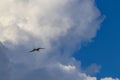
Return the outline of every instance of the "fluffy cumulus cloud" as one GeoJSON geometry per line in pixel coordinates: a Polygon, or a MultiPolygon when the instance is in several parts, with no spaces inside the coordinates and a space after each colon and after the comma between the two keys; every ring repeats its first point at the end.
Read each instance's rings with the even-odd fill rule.
{"type": "MultiPolygon", "coordinates": [[[[100,16],[101,16],[99,11],[96,6],[94,0],[40,0],[1,0],[0,5],[0,40],[2,44],[0,42],[0,55],[4,57],[0,59],[0,72],[3,76],[0,75],[0,80],[96,80],[96,77],[92,77],[86,74],[93,72],[89,69],[96,67],[93,71],[94,72],[98,72],[99,66],[97,69],[96,65],[89,68],[88,67],[88,71],[83,71],[81,67],[81,62],[76,60],[72,56],[75,50],[79,50],[83,43],[91,41],[94,36],[95,38],[96,32],[99,28],[101,21],[100,16]],[[29,51],[34,48],[36,48],[37,47],[44,47],[45,49],[40,52],[30,53],[29,51]]],[[[106,78],[104,79],[100,79],[103,80],[119,80],[117,79],[106,78]]]]}

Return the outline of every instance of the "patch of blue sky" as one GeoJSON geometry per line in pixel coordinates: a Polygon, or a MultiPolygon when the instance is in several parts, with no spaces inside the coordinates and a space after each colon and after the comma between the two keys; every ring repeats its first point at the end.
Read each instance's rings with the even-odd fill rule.
{"type": "Polygon", "coordinates": [[[97,76],[98,78],[103,77],[107,77],[105,76],[112,77],[116,77],[120,78],[120,0],[96,0],[96,3],[102,14],[105,15],[105,18],[102,24],[101,23],[101,27],[100,29],[97,33],[96,37],[94,38],[92,43],[87,44],[87,46],[81,47],[83,48],[79,51],[77,51],[75,55],[76,59],[81,60],[82,64],[84,67],[88,66],[92,63],[97,63],[95,64],[101,65],[101,69],[99,73],[98,75],[97,73],[97,76]]]}

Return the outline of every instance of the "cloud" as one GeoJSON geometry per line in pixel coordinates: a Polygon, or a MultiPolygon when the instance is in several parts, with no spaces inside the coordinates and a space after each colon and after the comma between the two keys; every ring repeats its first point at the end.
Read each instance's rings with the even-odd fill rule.
{"type": "Polygon", "coordinates": [[[105,77],[107,78],[103,78],[100,80],[120,80],[117,78],[105,77]]]}
{"type": "Polygon", "coordinates": [[[10,72],[10,69],[8,57],[4,54],[6,54],[6,49],[2,44],[0,41],[0,80],[7,80],[11,77],[9,76],[10,72]],[[7,76],[7,77],[6,78],[6,76],[7,76]]]}
{"type": "Polygon", "coordinates": [[[95,74],[99,73],[99,72],[101,68],[101,66],[96,64],[92,64],[86,68],[84,68],[86,69],[82,71],[85,72],[87,74],[92,75],[90,76],[95,76],[95,74]]]}
{"type": "Polygon", "coordinates": [[[84,37],[80,39],[82,39],[86,38],[86,40],[90,40],[89,37],[94,37],[95,35],[96,30],[99,28],[99,23],[96,19],[100,14],[96,7],[95,7],[93,2],[92,0],[88,1],[89,0],[81,1],[77,0],[73,1],[74,0],[57,1],[53,0],[49,1],[35,0],[34,1],[30,0],[4,0],[6,1],[1,1],[1,7],[0,11],[1,11],[0,15],[0,20],[1,28],[0,26],[1,34],[1,41],[4,42],[12,42],[14,45],[17,44],[19,45],[20,43],[24,44],[27,42],[29,42],[29,46],[32,41],[31,45],[34,45],[36,41],[36,44],[37,46],[38,42],[42,45],[50,46],[51,40],[56,40],[60,37],[66,37],[66,36],[70,38],[74,36],[72,35],[76,35],[78,37],[84,37]],[[34,37],[35,41],[33,43],[33,39],[31,40],[32,37],[34,37]],[[98,23],[93,23],[93,21],[95,21],[98,23]],[[90,31],[89,33],[89,29],[91,29],[90,31]],[[72,34],[69,32],[73,32],[72,34]],[[70,30],[75,30],[73,31],[70,30]],[[71,10],[72,8],[72,12],[71,10]]]}
{"type": "MultiPolygon", "coordinates": [[[[47,80],[94,80],[98,79],[96,77],[92,77],[86,74],[88,72],[82,72],[81,63],[80,61],[75,60],[72,56],[76,50],[80,49],[82,45],[86,42],[91,42],[94,37],[96,36],[96,32],[100,27],[101,19],[101,15],[95,4],[94,0],[63,0],[65,1],[59,0],[26,0],[2,0],[0,4],[0,30],[1,34],[0,36],[0,40],[7,49],[8,50],[0,49],[1,54],[4,54],[4,51],[6,51],[5,54],[8,58],[4,58],[9,61],[7,63],[3,61],[6,65],[10,66],[10,73],[11,74],[5,74],[5,76],[10,76],[9,80],[40,80],[38,79],[47,80]],[[41,52],[29,53],[29,51],[36,47],[43,47],[47,48],[45,50],[41,50],[41,52]]],[[[2,65],[3,67],[0,67],[2,71],[2,69],[5,65],[2,65]]],[[[9,72],[9,71],[3,71],[7,73],[9,72]]],[[[0,79],[3,80],[7,80],[5,79],[0,79]]],[[[9,69],[9,68],[5,68],[5,69],[9,69]]]]}

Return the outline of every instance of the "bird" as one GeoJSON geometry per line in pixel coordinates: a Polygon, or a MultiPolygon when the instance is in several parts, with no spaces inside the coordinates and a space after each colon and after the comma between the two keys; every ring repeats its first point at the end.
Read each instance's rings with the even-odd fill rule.
{"type": "Polygon", "coordinates": [[[29,52],[40,51],[40,49],[46,49],[44,48],[35,48],[29,52]]]}

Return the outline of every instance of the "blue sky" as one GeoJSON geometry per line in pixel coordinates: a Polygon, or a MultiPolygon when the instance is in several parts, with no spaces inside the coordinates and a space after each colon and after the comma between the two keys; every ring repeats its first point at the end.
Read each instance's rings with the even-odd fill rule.
{"type": "Polygon", "coordinates": [[[119,43],[120,39],[120,9],[119,11],[120,7],[120,3],[119,5],[120,1],[118,0],[96,0],[96,3],[102,14],[105,15],[105,19],[102,24],[100,29],[97,33],[97,35],[93,40],[93,42],[88,44],[88,45],[83,47],[80,51],[77,52],[76,57],[76,58],[81,60],[84,64],[81,65],[86,66],[87,66],[91,64],[91,63],[95,63],[99,65],[101,65],[101,69],[99,74],[96,75],[99,77],[106,77],[104,76],[119,77],[120,79],[120,41],[119,43]]]}

